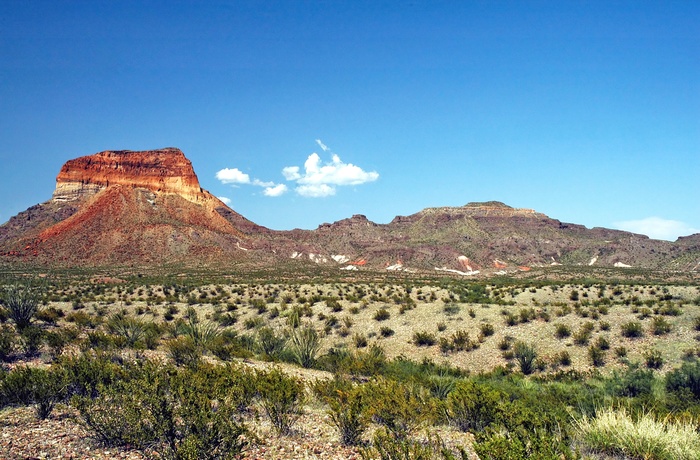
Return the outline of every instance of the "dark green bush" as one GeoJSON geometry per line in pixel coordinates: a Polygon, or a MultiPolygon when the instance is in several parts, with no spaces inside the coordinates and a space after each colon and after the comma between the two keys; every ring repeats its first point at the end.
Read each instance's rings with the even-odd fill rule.
{"type": "Polygon", "coordinates": [[[397,438],[404,438],[423,422],[431,419],[434,415],[434,406],[432,398],[422,388],[412,384],[399,382],[395,380],[380,377],[376,380],[368,383],[364,387],[368,400],[369,414],[375,423],[382,425],[397,438]]]}
{"type": "Polygon", "coordinates": [[[637,338],[643,336],[643,331],[642,324],[637,321],[631,321],[626,323],[621,326],[621,332],[624,337],[631,338],[637,338]]]}
{"type": "Polygon", "coordinates": [[[65,373],[59,368],[51,369],[23,366],[19,366],[8,373],[0,383],[0,401],[5,405],[35,405],[37,417],[41,419],[47,418],[51,413],[56,403],[65,399],[67,395],[67,382],[65,373]]]}
{"type": "Polygon", "coordinates": [[[263,327],[258,330],[257,337],[258,350],[268,359],[273,360],[278,359],[284,349],[287,342],[287,337],[282,333],[277,332],[270,327],[263,327]]]}
{"type": "Polygon", "coordinates": [[[118,381],[109,386],[100,386],[97,398],[75,397],[72,403],[79,411],[84,422],[102,442],[108,445],[130,445],[146,451],[157,452],[165,458],[234,458],[240,456],[248,443],[241,437],[248,431],[238,420],[237,407],[224,397],[214,397],[211,390],[211,382],[196,371],[168,367],[158,363],[145,363],[131,379],[118,381]]]}
{"type": "Polygon", "coordinates": [[[390,314],[390,313],[386,308],[382,307],[374,314],[374,319],[377,321],[384,321],[389,319],[391,315],[390,314]]]}
{"type": "Polygon", "coordinates": [[[296,362],[301,366],[305,368],[309,368],[313,366],[316,360],[316,356],[320,348],[320,338],[316,330],[311,324],[291,330],[289,340],[290,344],[289,348],[296,362]]]}
{"type": "Polygon", "coordinates": [[[680,368],[672,371],[667,374],[665,383],[666,389],[670,392],[681,394],[688,394],[693,396],[696,400],[700,400],[700,361],[696,361],[692,363],[683,363],[680,368]]]}
{"type": "Polygon", "coordinates": [[[558,339],[562,339],[570,336],[571,335],[571,331],[569,327],[567,325],[563,324],[557,324],[556,327],[555,335],[558,339]]]}
{"type": "Polygon", "coordinates": [[[200,363],[203,351],[202,348],[197,345],[191,337],[178,337],[169,341],[168,340],[166,347],[168,352],[168,356],[172,359],[175,364],[194,368],[200,363]]]}
{"type": "Polygon", "coordinates": [[[501,403],[508,398],[505,394],[487,385],[466,380],[458,383],[453,391],[449,393],[447,398],[446,411],[448,420],[462,431],[467,432],[480,431],[484,430],[498,419],[501,403]]]}
{"type": "Polygon", "coordinates": [[[598,346],[592,344],[588,349],[588,355],[592,365],[596,367],[601,367],[605,365],[605,358],[606,354],[605,351],[598,346]]]}
{"type": "Polygon", "coordinates": [[[0,327],[0,362],[3,362],[9,359],[12,353],[14,352],[16,339],[15,338],[15,332],[9,327],[4,325],[0,327]]]}
{"type": "Polygon", "coordinates": [[[416,331],[413,336],[413,342],[418,346],[431,346],[433,345],[438,341],[435,335],[426,331],[416,331]]]}
{"type": "Polygon", "coordinates": [[[657,316],[652,319],[651,332],[655,335],[663,335],[669,333],[673,327],[671,325],[665,318],[657,316]]]}

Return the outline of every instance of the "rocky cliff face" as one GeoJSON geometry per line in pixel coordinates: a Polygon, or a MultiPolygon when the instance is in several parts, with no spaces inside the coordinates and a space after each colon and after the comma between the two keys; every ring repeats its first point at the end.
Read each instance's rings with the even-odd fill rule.
{"type": "Polygon", "coordinates": [[[179,149],[173,147],[148,151],[105,151],[71,160],[65,163],[56,179],[56,188],[53,195],[53,202],[67,202],[93,195],[111,185],[120,185],[147,189],[155,192],[177,194],[188,200],[196,203],[205,199],[191,163],[179,149]]]}

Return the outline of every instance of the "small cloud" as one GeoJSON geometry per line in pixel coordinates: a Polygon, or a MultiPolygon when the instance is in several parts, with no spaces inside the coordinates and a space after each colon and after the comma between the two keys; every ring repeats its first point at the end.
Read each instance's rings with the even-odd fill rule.
{"type": "Polygon", "coordinates": [[[696,229],[685,223],[680,221],[665,219],[657,217],[650,217],[642,219],[618,222],[614,223],[614,226],[619,229],[641,234],[649,236],[650,238],[663,240],[674,241],[680,236],[686,236],[691,234],[700,232],[700,229],[696,229]]]}
{"type": "Polygon", "coordinates": [[[310,185],[302,185],[294,189],[298,194],[302,196],[315,198],[335,195],[336,189],[326,184],[314,184],[310,185]]]}
{"type": "Polygon", "coordinates": [[[225,204],[228,205],[231,203],[231,199],[227,197],[222,196],[216,197],[225,204]]]}
{"type": "Polygon", "coordinates": [[[287,192],[288,188],[285,184],[280,184],[276,185],[267,186],[263,192],[264,195],[272,197],[276,197],[281,195],[287,192]]]}
{"type": "Polygon", "coordinates": [[[328,152],[329,150],[329,149],[320,139],[316,139],[316,142],[319,146],[324,152],[328,152]]]}
{"type": "Polygon", "coordinates": [[[252,185],[254,185],[262,187],[271,187],[275,186],[275,183],[270,181],[267,182],[259,180],[260,179],[255,179],[252,181],[252,185]]]}
{"type": "Polygon", "coordinates": [[[237,168],[224,168],[216,173],[216,178],[225,184],[250,184],[250,177],[248,174],[244,173],[237,168]]]}
{"type": "Polygon", "coordinates": [[[368,172],[351,163],[344,163],[338,155],[331,152],[327,146],[317,139],[316,143],[326,152],[332,153],[331,162],[323,163],[320,156],[316,153],[309,155],[304,163],[302,174],[299,166],[290,166],[283,168],[282,173],[287,181],[296,181],[299,186],[294,189],[298,194],[308,197],[321,197],[334,195],[338,186],[359,185],[377,180],[380,175],[375,171],[368,172]]]}

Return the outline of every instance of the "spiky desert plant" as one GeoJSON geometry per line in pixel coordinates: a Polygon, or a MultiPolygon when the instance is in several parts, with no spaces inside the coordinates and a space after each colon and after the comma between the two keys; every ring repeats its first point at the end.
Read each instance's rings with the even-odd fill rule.
{"type": "Polygon", "coordinates": [[[315,328],[309,323],[304,326],[290,331],[290,350],[298,364],[305,368],[310,368],[314,363],[318,352],[320,348],[320,338],[315,328]]]}
{"type": "Polygon", "coordinates": [[[39,308],[39,303],[41,295],[41,288],[27,284],[23,285],[19,284],[15,284],[5,287],[0,298],[8,311],[8,315],[13,321],[20,332],[30,325],[39,308]]]}
{"type": "Polygon", "coordinates": [[[521,372],[526,375],[531,374],[535,369],[535,362],[537,357],[537,353],[534,347],[521,341],[515,343],[513,350],[515,358],[518,362],[521,372]]]}

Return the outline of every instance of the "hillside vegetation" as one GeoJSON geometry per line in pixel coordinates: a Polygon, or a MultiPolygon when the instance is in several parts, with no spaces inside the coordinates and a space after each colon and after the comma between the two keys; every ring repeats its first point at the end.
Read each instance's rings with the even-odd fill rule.
{"type": "MultiPolygon", "coordinates": [[[[450,278],[370,278],[353,281],[323,278],[294,283],[204,273],[172,276],[25,275],[17,273],[2,280],[2,308],[0,312],[0,423],[13,434],[30,425],[39,427],[65,420],[65,439],[81,431],[83,448],[137,458],[495,458],[621,458],[700,459],[700,286],[694,282],[629,281],[579,277],[556,281],[534,274],[528,279],[497,278],[467,281],[450,278]],[[35,420],[26,415],[31,406],[35,420]]],[[[2,440],[0,451],[6,457],[38,456],[43,449],[2,440]]]]}

